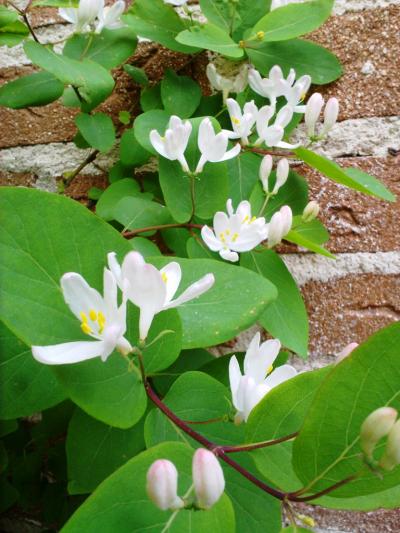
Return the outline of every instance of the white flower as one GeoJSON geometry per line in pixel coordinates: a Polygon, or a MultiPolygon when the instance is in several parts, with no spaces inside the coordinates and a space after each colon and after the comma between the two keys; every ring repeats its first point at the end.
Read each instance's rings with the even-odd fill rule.
{"type": "Polygon", "coordinates": [[[281,187],[286,183],[289,173],[290,169],[288,160],[284,158],[280,159],[277,165],[276,176],[276,181],[273,189],[271,194],[276,195],[281,187]]]}
{"type": "Polygon", "coordinates": [[[375,410],[364,420],[360,430],[360,445],[362,450],[368,459],[372,459],[373,453],[376,446],[383,437],[387,436],[395,424],[398,413],[394,408],[388,407],[383,407],[375,410]]]}
{"type": "Polygon", "coordinates": [[[241,149],[240,144],[236,144],[233,148],[227,151],[228,145],[228,134],[226,131],[222,131],[216,134],[210,119],[206,118],[200,123],[198,137],[198,146],[201,153],[201,156],[195,171],[196,174],[201,173],[206,162],[219,162],[227,160],[237,156],[241,149]]]}
{"type": "Polygon", "coordinates": [[[286,205],[281,207],[279,211],[275,212],[270,221],[268,225],[268,243],[269,249],[280,243],[283,237],[290,231],[292,224],[292,212],[289,206],[286,205]]]}
{"type": "Polygon", "coordinates": [[[308,75],[303,75],[293,84],[286,81],[284,87],[283,95],[286,99],[288,103],[293,109],[294,112],[300,113],[304,113],[306,109],[306,106],[301,104],[305,98],[308,91],[311,85],[311,77],[308,75]]]}
{"type": "Polygon", "coordinates": [[[248,68],[247,64],[242,65],[237,73],[232,72],[230,75],[223,75],[219,73],[214,63],[209,63],[206,68],[206,74],[211,85],[215,89],[223,92],[223,101],[225,102],[230,92],[239,93],[243,91],[247,85],[248,79],[248,68]]]}
{"type": "Polygon", "coordinates": [[[47,364],[63,364],[74,363],[98,357],[105,361],[112,352],[116,349],[123,354],[128,354],[132,349],[131,345],[124,337],[126,330],[126,299],[124,298],[119,308],[117,302],[117,285],[114,277],[108,269],[104,269],[104,294],[103,298],[95,289],[90,287],[82,276],[76,273],[67,273],[62,276],[61,283],[64,299],[74,315],[81,321],[82,332],[97,340],[93,341],[82,341],[70,342],[49,346],[32,346],[32,354],[40,362],[47,364]]]}
{"type": "Polygon", "coordinates": [[[290,4],[297,4],[302,3],[305,1],[303,0],[272,0],[271,6],[270,10],[272,11],[278,8],[286,6],[290,4]]]}
{"type": "Polygon", "coordinates": [[[218,460],[212,452],[204,448],[200,448],[194,453],[192,464],[192,473],[194,488],[196,496],[196,503],[199,508],[208,509],[214,505],[220,498],[224,492],[225,482],[223,471],[218,460]]]}
{"type": "Polygon", "coordinates": [[[258,138],[255,144],[257,146],[264,142],[268,147],[278,147],[286,149],[292,149],[297,147],[301,144],[292,145],[282,140],[284,136],[284,127],[291,121],[293,114],[293,109],[289,106],[285,106],[277,114],[274,124],[270,125],[270,120],[275,114],[275,106],[265,106],[259,109],[256,121],[256,127],[258,135],[258,138]]]}
{"type": "Polygon", "coordinates": [[[157,507],[163,510],[176,510],[182,508],[184,504],[183,500],[177,495],[178,475],[176,467],[170,460],[161,459],[154,462],[149,469],[147,473],[147,482],[146,489],[149,497],[157,507]]]}
{"type": "Polygon", "coordinates": [[[281,187],[284,185],[287,180],[289,173],[290,168],[289,163],[287,159],[281,159],[278,163],[276,173],[276,181],[274,187],[272,191],[269,190],[269,177],[272,170],[273,164],[273,159],[271,155],[266,155],[263,159],[260,166],[259,175],[265,193],[269,195],[276,195],[281,187]]]}
{"type": "Polygon", "coordinates": [[[213,286],[215,279],[213,274],[207,274],[202,278],[188,287],[180,296],[172,300],[179,286],[182,277],[180,265],[176,262],[171,262],[160,270],[152,265],[145,262],[141,254],[137,252],[130,252],[125,257],[122,263],[122,267],[118,264],[115,253],[108,254],[108,264],[118,284],[123,291],[126,298],[133,302],[140,310],[139,329],[140,339],[145,341],[154,316],[161,311],[177,307],[201,295],[213,286]]]}
{"type": "Polygon", "coordinates": [[[313,220],[317,217],[320,210],[320,208],[319,204],[315,201],[310,201],[305,207],[302,214],[302,220],[307,223],[312,221],[313,220]]]}
{"type": "MultiPolygon", "coordinates": [[[[312,139],[316,136],[316,131],[315,129],[325,102],[321,94],[315,92],[309,99],[306,106],[305,115],[305,122],[308,136],[312,139]]],[[[337,121],[339,110],[339,104],[337,98],[330,98],[325,106],[324,117],[324,124],[320,136],[321,138],[327,134],[333,127],[337,121]]]]}
{"type": "Polygon", "coordinates": [[[94,22],[98,15],[104,8],[104,0],[80,0],[78,8],[63,8],[59,9],[59,15],[65,20],[76,25],[76,32],[84,32],[90,30],[90,25],[94,22]]]}
{"type": "Polygon", "coordinates": [[[276,339],[270,340],[260,344],[260,333],[256,333],[251,342],[246,352],[244,360],[244,374],[242,375],[236,356],[232,356],[229,363],[229,378],[233,404],[237,411],[235,422],[239,423],[243,421],[247,421],[251,411],[272,388],[291,378],[297,374],[296,370],[290,365],[282,365],[273,371],[273,364],[280,351],[281,346],[280,341],[276,339]]]}
{"type": "Polygon", "coordinates": [[[185,158],[184,153],[187,147],[192,129],[192,124],[188,121],[183,122],[178,116],[171,116],[169,122],[168,127],[163,137],[155,130],[150,131],[150,142],[158,153],[171,161],[178,160],[184,172],[189,172],[188,164],[185,158]]]}
{"type": "Polygon", "coordinates": [[[117,0],[112,6],[108,6],[99,11],[98,17],[98,21],[95,32],[100,34],[104,27],[111,30],[120,28],[124,26],[124,24],[121,20],[121,16],[125,10],[125,2],[122,0],[117,0]]]}
{"type": "Polygon", "coordinates": [[[273,159],[271,155],[267,155],[263,157],[260,167],[259,172],[259,177],[263,187],[264,192],[267,194],[269,193],[269,177],[271,173],[273,165],[273,159]]]}
{"type": "Polygon", "coordinates": [[[257,106],[254,103],[254,101],[248,102],[244,105],[243,114],[238,103],[233,99],[229,98],[226,102],[232,125],[233,131],[228,133],[230,139],[241,139],[242,144],[247,145],[248,143],[248,137],[251,133],[257,118],[258,110],[257,106]]]}
{"type": "Polygon", "coordinates": [[[278,65],[274,65],[269,72],[268,78],[262,78],[259,72],[255,69],[251,69],[248,75],[249,86],[259,95],[269,98],[271,106],[275,106],[277,98],[283,95],[287,85],[292,85],[295,79],[295,71],[291,68],[287,79],[285,80],[282,70],[278,65]]]}
{"type": "Polygon", "coordinates": [[[182,5],[186,4],[187,0],[164,0],[164,3],[173,5],[178,7],[179,6],[184,6],[182,5]]]}
{"type": "Polygon", "coordinates": [[[250,203],[247,201],[240,202],[235,214],[232,205],[232,200],[227,200],[227,209],[228,215],[223,212],[218,212],[214,215],[213,224],[213,230],[207,226],[203,226],[201,233],[202,238],[208,247],[214,252],[218,252],[223,259],[233,262],[238,261],[239,257],[238,252],[243,252],[250,251],[267,238],[268,232],[264,217],[252,217],[250,203]]]}

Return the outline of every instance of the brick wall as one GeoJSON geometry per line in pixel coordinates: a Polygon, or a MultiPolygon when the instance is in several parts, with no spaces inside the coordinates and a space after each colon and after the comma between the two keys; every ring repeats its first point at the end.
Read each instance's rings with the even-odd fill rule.
{"type": "MultiPolygon", "coordinates": [[[[322,366],[348,342],[363,340],[376,330],[400,318],[400,234],[398,230],[400,218],[400,124],[400,0],[336,0],[335,14],[324,27],[312,34],[311,38],[327,47],[337,54],[344,66],[344,77],[322,90],[325,94],[338,96],[341,106],[340,121],[322,147],[326,155],[358,167],[380,178],[399,198],[396,204],[388,204],[348,190],[327,180],[314,171],[301,169],[309,180],[312,196],[322,207],[322,218],[332,235],[328,248],[338,256],[336,261],[301,252],[288,246],[281,250],[288,266],[302,287],[311,322],[311,356],[306,367],[322,366]]],[[[85,152],[75,148],[71,141],[75,133],[73,120],[76,112],[55,103],[42,108],[15,110],[0,109],[0,184],[25,185],[55,191],[62,172],[75,168],[85,157],[85,152]]],[[[379,533],[398,530],[400,511],[357,514],[307,510],[318,519],[318,525],[326,530],[379,533]]],[[[135,57],[136,64],[144,67],[151,79],[159,79],[166,66],[193,76],[208,90],[204,74],[205,57],[201,56],[194,62],[180,54],[161,49],[152,43],[141,43],[135,57]]],[[[32,12],[31,22],[42,42],[57,42],[71,30],[57,16],[56,9],[43,9],[32,12]]],[[[88,166],[67,192],[74,198],[83,201],[90,186],[106,186],[105,171],[112,161],[112,155],[98,158],[95,165],[88,166]]],[[[33,70],[21,47],[10,49],[0,46],[0,84],[33,70]]],[[[118,89],[102,107],[111,112],[130,107],[137,98],[139,90],[121,71],[118,75],[118,89]]]]}

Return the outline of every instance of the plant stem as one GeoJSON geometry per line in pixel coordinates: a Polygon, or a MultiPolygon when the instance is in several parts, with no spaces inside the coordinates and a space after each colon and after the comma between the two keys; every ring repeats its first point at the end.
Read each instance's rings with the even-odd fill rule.
{"type": "Polygon", "coordinates": [[[191,215],[190,220],[192,220],[195,214],[195,178],[192,174],[190,177],[190,189],[191,197],[192,211],[191,215]]]}
{"type": "Polygon", "coordinates": [[[284,157],[295,157],[295,154],[292,152],[282,151],[270,150],[254,147],[242,147],[247,151],[249,151],[263,155],[268,155],[284,157]]]}
{"type": "Polygon", "coordinates": [[[263,214],[266,207],[268,203],[270,198],[271,198],[272,194],[268,193],[266,193],[266,197],[260,210],[258,214],[258,217],[261,217],[263,214]]]}
{"type": "Polygon", "coordinates": [[[186,223],[173,223],[169,224],[159,225],[154,226],[150,226],[142,228],[139,228],[135,230],[127,231],[123,232],[122,236],[127,239],[131,238],[138,234],[150,231],[154,231],[159,230],[171,228],[192,228],[201,229],[202,225],[198,224],[186,223]]]}
{"type": "Polygon", "coordinates": [[[233,446],[222,446],[221,448],[224,453],[234,453],[239,452],[250,451],[271,446],[290,440],[294,439],[298,434],[298,432],[296,432],[286,436],[275,439],[260,442],[256,443],[233,446]]]}
{"type": "Polygon", "coordinates": [[[71,185],[70,184],[77,175],[89,164],[93,162],[96,158],[99,152],[99,150],[94,150],[94,151],[90,153],[84,161],[66,178],[63,180],[65,185],[66,186],[71,185]]]}
{"type": "Polygon", "coordinates": [[[300,502],[308,502],[328,494],[344,485],[356,479],[359,475],[359,473],[356,473],[332,485],[321,491],[307,496],[301,497],[300,494],[304,493],[304,488],[296,492],[288,494],[288,499],[293,501],[300,502]]]}

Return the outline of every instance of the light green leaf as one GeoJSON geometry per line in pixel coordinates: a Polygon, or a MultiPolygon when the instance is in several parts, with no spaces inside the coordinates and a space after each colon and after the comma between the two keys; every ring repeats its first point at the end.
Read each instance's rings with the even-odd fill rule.
{"type": "Polygon", "coordinates": [[[0,5],[0,28],[2,28],[18,20],[18,14],[15,10],[11,10],[6,7],[2,5],[1,7],[0,5]]]}
{"type": "Polygon", "coordinates": [[[4,26],[0,27],[0,46],[5,45],[9,47],[12,47],[18,44],[26,38],[29,33],[27,26],[17,19],[16,21],[4,26]]]}
{"type": "Polygon", "coordinates": [[[113,30],[103,29],[100,34],[75,34],[67,40],[63,50],[63,55],[76,60],[89,59],[99,64],[108,70],[118,66],[131,56],[134,52],[137,44],[137,40],[134,32],[127,26],[122,28],[113,30]]]}
{"type": "Polygon", "coordinates": [[[181,118],[190,118],[200,103],[201,97],[201,90],[199,84],[187,76],[178,76],[175,72],[170,69],[167,69],[161,82],[161,97],[165,110],[171,115],[177,115],[181,118]]]}
{"type": "Polygon", "coordinates": [[[64,90],[64,85],[51,74],[46,72],[39,72],[27,76],[23,76],[7,83],[0,88],[0,105],[15,109],[19,109],[27,107],[40,106],[50,103],[58,99],[62,94],[64,90]]]}
{"type": "Polygon", "coordinates": [[[325,227],[320,220],[316,219],[309,222],[303,222],[300,215],[293,218],[293,227],[296,231],[296,232],[304,237],[308,240],[313,242],[317,244],[323,244],[329,240],[329,233],[325,227]]]}
{"type": "Polygon", "coordinates": [[[374,196],[389,201],[395,201],[396,197],[379,181],[375,178],[355,168],[342,169],[337,163],[322,156],[312,151],[302,148],[298,148],[294,150],[297,156],[312,168],[316,169],[335,182],[368,195],[374,196]]]}
{"type": "Polygon", "coordinates": [[[307,74],[311,76],[313,84],[317,85],[330,83],[340,77],[342,73],[342,68],[336,56],[324,48],[314,43],[304,40],[294,39],[286,41],[266,43],[254,49],[246,48],[246,52],[256,69],[260,71],[264,76],[268,75],[270,69],[278,63],[282,69],[286,77],[288,75],[290,68],[294,68],[298,77],[307,74]]]}
{"type": "Polygon", "coordinates": [[[253,251],[247,254],[242,254],[241,265],[254,271],[271,281],[278,288],[278,298],[270,303],[260,317],[259,322],[271,335],[280,340],[283,345],[306,358],[308,354],[308,319],[306,309],[300,291],[282,259],[273,250],[265,250],[259,253],[253,251]]]}
{"type": "Polygon", "coordinates": [[[123,198],[118,202],[113,210],[112,218],[124,226],[124,229],[133,230],[143,228],[150,226],[161,225],[171,222],[171,216],[168,209],[160,204],[143,197],[144,193],[136,196],[127,196],[123,198]]]}
{"type": "Polygon", "coordinates": [[[56,405],[64,399],[65,395],[53,373],[48,366],[40,364],[34,359],[30,348],[16,337],[6,326],[0,323],[0,365],[1,387],[0,418],[9,419],[28,416],[34,413],[56,405]]]}
{"type": "Polygon", "coordinates": [[[241,0],[236,4],[237,12],[240,18],[240,25],[237,31],[238,35],[234,34],[234,38],[241,38],[243,33],[248,29],[252,27],[258,21],[270,10],[271,2],[272,0],[241,0]]]}
{"type": "Polygon", "coordinates": [[[231,198],[235,207],[241,200],[248,200],[252,191],[258,180],[258,176],[261,160],[262,159],[255,154],[250,152],[241,152],[238,156],[227,161],[228,174],[229,190],[228,198],[231,198]]]}
{"type": "Polygon", "coordinates": [[[167,459],[174,463],[179,473],[179,495],[183,496],[188,490],[192,483],[191,471],[193,450],[184,444],[174,443],[165,443],[144,452],[133,458],[103,482],[93,495],[89,497],[70,519],[61,531],[65,533],[81,533],[84,529],[85,533],[116,533],[130,533],[134,531],[161,531],[167,526],[169,533],[201,533],[205,531],[216,533],[235,533],[235,521],[233,509],[229,499],[225,494],[210,510],[202,511],[184,510],[177,512],[159,510],[148,498],[146,492],[146,475],[149,468],[156,459],[167,459]]]}
{"type": "Polygon", "coordinates": [[[136,0],[129,10],[124,20],[128,25],[136,34],[149,39],[155,41],[172,50],[189,54],[197,52],[198,49],[191,46],[185,46],[179,43],[175,40],[176,35],[186,28],[182,20],[171,5],[167,5],[161,0],[136,0]]]}
{"type": "Polygon", "coordinates": [[[125,197],[136,196],[141,194],[139,185],[133,178],[123,178],[110,185],[102,194],[96,205],[96,214],[107,221],[113,219],[115,207],[121,199],[125,197]]]}
{"type": "Polygon", "coordinates": [[[307,249],[316,253],[327,257],[331,259],[335,259],[335,256],[323,247],[311,240],[304,236],[301,232],[297,232],[297,229],[291,229],[287,235],[285,235],[284,240],[295,244],[299,246],[307,249]]]}
{"type": "Polygon", "coordinates": [[[310,32],[322,25],[329,16],[332,8],[332,1],[328,0],[315,0],[300,4],[291,4],[275,10],[269,13],[259,20],[252,30],[253,35],[260,31],[265,32],[264,40],[269,42],[276,41],[282,41],[292,39],[310,32]]]}
{"type": "Polygon", "coordinates": [[[106,478],[121,466],[144,449],[143,423],[139,423],[129,429],[123,430],[104,424],[92,418],[79,409],[76,409],[71,419],[68,430],[66,445],[68,468],[68,493],[73,494],[83,494],[91,492],[106,478]]]}
{"type": "Polygon", "coordinates": [[[77,8],[79,4],[79,0],[35,0],[31,3],[33,7],[57,7],[68,8],[70,7],[77,8]]]}
{"type": "Polygon", "coordinates": [[[243,49],[239,47],[239,45],[232,40],[228,33],[213,24],[208,23],[200,26],[193,26],[188,30],[183,31],[175,38],[178,42],[186,45],[211,50],[227,57],[235,59],[239,59],[243,57],[244,53],[243,49]]]}
{"type": "MultiPolygon", "coordinates": [[[[394,323],[374,335],[335,367],[321,386],[312,404],[302,429],[294,445],[293,465],[296,473],[311,493],[324,489],[354,473],[361,471],[360,477],[331,493],[336,498],[343,498],[367,495],[386,490],[396,486],[400,483],[400,466],[396,467],[393,471],[384,473],[382,480],[369,470],[362,461],[359,435],[362,422],[374,410],[386,405],[400,410],[400,371],[398,363],[400,335],[400,323],[394,323]]],[[[383,452],[382,444],[376,452],[377,458],[383,452]]]]}
{"type": "Polygon", "coordinates": [[[223,0],[200,0],[200,7],[202,12],[209,22],[229,33],[231,28],[231,21],[234,16],[235,7],[232,2],[227,2],[223,0]]]}
{"type": "Polygon", "coordinates": [[[115,129],[111,118],[107,115],[103,113],[90,114],[82,113],[75,117],[75,122],[81,134],[90,145],[101,152],[107,152],[111,149],[115,142],[115,129]]]}
{"type": "Polygon", "coordinates": [[[122,164],[127,166],[131,166],[135,167],[144,164],[148,160],[150,156],[149,152],[142,147],[137,140],[135,135],[134,128],[132,128],[124,131],[123,135],[121,136],[120,143],[120,159],[122,164]]]}

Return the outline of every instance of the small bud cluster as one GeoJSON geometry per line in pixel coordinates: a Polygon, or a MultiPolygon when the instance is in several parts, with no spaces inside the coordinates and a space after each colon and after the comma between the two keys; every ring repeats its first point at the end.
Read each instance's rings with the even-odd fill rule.
{"type": "Polygon", "coordinates": [[[330,98],[326,104],[325,103],[324,99],[320,93],[314,93],[309,99],[306,106],[305,115],[305,121],[308,137],[312,140],[318,140],[324,138],[333,127],[336,124],[339,112],[339,104],[337,98],[330,98]],[[316,134],[316,126],[324,106],[325,105],[324,115],[324,122],[321,130],[319,134],[316,134]]]}
{"type": "Polygon", "coordinates": [[[400,418],[396,421],[398,414],[396,409],[389,407],[383,407],[375,410],[366,418],[361,427],[360,434],[360,444],[366,460],[370,464],[375,464],[373,455],[378,442],[385,437],[387,437],[386,447],[382,456],[377,463],[378,466],[387,471],[393,470],[396,466],[400,464],[400,418]]]}
{"type": "Polygon", "coordinates": [[[186,506],[190,507],[194,506],[198,509],[209,509],[218,501],[224,492],[225,482],[223,471],[217,459],[213,453],[206,449],[200,448],[194,453],[192,464],[192,474],[195,497],[194,501],[186,501],[178,496],[178,473],[174,464],[170,460],[161,459],[154,462],[149,469],[147,475],[147,483],[146,487],[148,496],[159,509],[164,510],[178,510],[186,506]]]}

